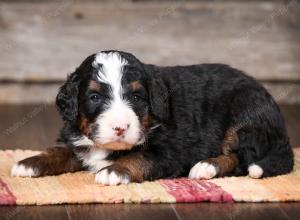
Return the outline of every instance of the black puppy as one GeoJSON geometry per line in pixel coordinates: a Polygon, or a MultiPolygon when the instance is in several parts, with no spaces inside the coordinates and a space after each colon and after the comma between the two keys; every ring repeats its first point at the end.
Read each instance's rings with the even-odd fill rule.
{"type": "Polygon", "coordinates": [[[39,155],[21,161],[12,168],[12,176],[30,176],[34,177],[72,172],[87,169],[96,173],[96,182],[104,184],[113,185],[117,184],[183,176],[195,179],[208,179],[219,176],[232,175],[248,175],[253,178],[268,177],[288,173],[293,169],[293,154],[288,138],[284,120],[276,103],[266,90],[252,78],[226,65],[218,64],[206,64],[187,66],[163,67],[143,64],[131,54],[117,51],[105,51],[89,56],[69,77],[58,93],[56,103],[65,124],[61,131],[59,141],[64,143],[65,147],[54,147],[39,155]]]}

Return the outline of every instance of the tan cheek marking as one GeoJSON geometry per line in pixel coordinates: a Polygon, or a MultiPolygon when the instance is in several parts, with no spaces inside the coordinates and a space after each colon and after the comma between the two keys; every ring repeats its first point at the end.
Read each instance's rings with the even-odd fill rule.
{"type": "Polygon", "coordinates": [[[226,155],[229,155],[231,151],[234,146],[238,145],[239,140],[238,138],[237,131],[238,129],[234,127],[233,127],[229,129],[228,129],[225,135],[225,137],[223,143],[221,147],[222,153],[226,155]]]}
{"type": "Polygon", "coordinates": [[[143,117],[142,122],[142,128],[144,132],[148,131],[151,123],[152,121],[152,119],[150,115],[147,115],[143,117]]]}
{"type": "Polygon", "coordinates": [[[131,85],[131,89],[134,91],[138,90],[144,87],[142,85],[139,81],[135,81],[130,84],[131,85]]]}
{"type": "Polygon", "coordinates": [[[136,154],[132,154],[119,159],[115,163],[116,166],[124,168],[129,171],[129,176],[130,174],[131,181],[138,182],[143,182],[149,175],[151,167],[152,166],[150,161],[146,160],[140,153],[134,153],[136,154]]]}
{"type": "Polygon", "coordinates": [[[83,134],[87,135],[88,137],[91,133],[91,129],[89,125],[89,120],[84,116],[83,115],[80,119],[79,124],[79,128],[83,134]]]}

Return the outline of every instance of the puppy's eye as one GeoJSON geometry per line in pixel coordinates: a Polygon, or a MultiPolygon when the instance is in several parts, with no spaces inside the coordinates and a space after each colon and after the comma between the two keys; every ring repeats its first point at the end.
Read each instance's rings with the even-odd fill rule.
{"type": "Polygon", "coordinates": [[[140,99],[138,95],[134,95],[133,98],[134,101],[138,101],[140,99]]]}
{"type": "Polygon", "coordinates": [[[133,100],[136,102],[140,100],[141,100],[145,99],[139,94],[133,94],[133,100]]]}
{"type": "Polygon", "coordinates": [[[101,100],[100,95],[98,94],[91,94],[89,97],[90,100],[95,103],[99,103],[101,100]]]}

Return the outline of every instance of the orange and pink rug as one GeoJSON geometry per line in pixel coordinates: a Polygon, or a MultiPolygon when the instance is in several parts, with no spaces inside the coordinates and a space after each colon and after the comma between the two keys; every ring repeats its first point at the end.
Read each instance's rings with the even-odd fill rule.
{"type": "Polygon", "coordinates": [[[128,185],[112,186],[102,186],[94,182],[94,175],[84,172],[70,173],[57,176],[37,178],[32,178],[10,177],[10,170],[13,164],[22,159],[40,153],[36,151],[24,150],[13,150],[0,151],[0,205],[39,205],[73,203],[73,204],[94,203],[157,203],[202,202],[206,201],[211,202],[271,202],[300,201],[300,148],[295,151],[295,169],[291,174],[275,177],[257,180],[246,177],[230,177],[213,179],[208,181],[200,180],[191,180],[184,178],[169,180],[160,180],[152,182],[145,182],[140,184],[132,183],[128,185]]]}

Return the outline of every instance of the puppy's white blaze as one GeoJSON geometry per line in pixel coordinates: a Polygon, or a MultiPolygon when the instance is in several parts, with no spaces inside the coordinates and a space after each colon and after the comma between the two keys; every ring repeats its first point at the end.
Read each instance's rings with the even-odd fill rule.
{"type": "Polygon", "coordinates": [[[101,63],[103,68],[99,68],[98,73],[98,79],[99,81],[110,85],[112,89],[112,95],[114,100],[121,99],[122,95],[122,86],[121,82],[122,80],[123,72],[122,70],[125,65],[127,65],[127,61],[121,57],[119,53],[115,52],[112,52],[108,53],[98,53],[95,58],[93,66],[97,68],[101,63]]]}
{"type": "Polygon", "coordinates": [[[95,68],[99,68],[98,72],[98,80],[111,86],[111,98],[110,102],[106,106],[107,110],[98,117],[96,122],[99,126],[99,130],[95,138],[96,142],[103,144],[116,141],[115,132],[112,128],[119,127],[123,128],[127,130],[122,141],[126,142],[130,144],[135,144],[139,141],[140,137],[141,126],[137,116],[127,101],[123,99],[122,94],[122,85],[123,67],[128,64],[126,60],[121,57],[119,53],[115,52],[108,53],[98,53],[95,58],[93,65],[95,68]],[[102,66],[100,69],[99,66],[100,63],[102,66]]]}
{"type": "Polygon", "coordinates": [[[256,179],[261,178],[263,174],[263,170],[259,165],[253,164],[249,166],[248,169],[248,173],[251,178],[255,178],[256,179]]]}
{"type": "Polygon", "coordinates": [[[17,177],[15,176],[24,177],[33,177],[37,175],[37,174],[33,169],[29,167],[25,167],[24,165],[20,164],[15,164],[12,168],[11,172],[11,176],[17,177]]]}
{"type": "Polygon", "coordinates": [[[94,142],[86,136],[84,135],[78,138],[74,138],[74,141],[71,143],[75,146],[93,146],[94,144],[94,142]]]}
{"type": "Polygon", "coordinates": [[[108,160],[106,160],[106,158],[110,152],[110,151],[104,149],[92,148],[87,152],[78,154],[79,158],[81,159],[84,166],[88,167],[89,171],[95,173],[97,172],[103,168],[108,166],[112,164],[112,162],[108,160]]]}

